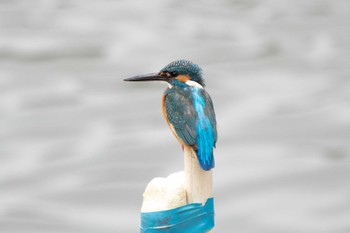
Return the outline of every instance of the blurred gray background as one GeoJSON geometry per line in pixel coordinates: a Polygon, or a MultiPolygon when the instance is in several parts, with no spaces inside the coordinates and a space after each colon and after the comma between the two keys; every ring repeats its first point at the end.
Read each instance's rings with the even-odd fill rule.
{"type": "Polygon", "coordinates": [[[350,2],[346,0],[294,0],[248,0],[188,1],[162,0],[138,1],[86,0],[0,0],[0,233],[86,233],[139,232],[139,213],[146,184],[154,177],[167,175],[183,169],[182,151],[162,118],[161,107],[161,96],[166,86],[158,83],[123,83],[123,79],[130,76],[157,71],[170,62],[182,58],[191,60],[203,67],[208,90],[213,99],[217,114],[219,137],[216,153],[215,180],[216,232],[261,233],[350,233],[350,227],[350,31],[350,2]]]}

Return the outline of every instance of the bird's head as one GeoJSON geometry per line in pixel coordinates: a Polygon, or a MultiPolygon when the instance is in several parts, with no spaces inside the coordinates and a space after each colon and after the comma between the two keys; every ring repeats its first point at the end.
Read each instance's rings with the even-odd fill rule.
{"type": "Polygon", "coordinates": [[[172,62],[160,70],[160,72],[143,75],[136,76],[123,80],[126,81],[165,81],[172,85],[176,85],[181,86],[183,85],[205,87],[204,79],[202,77],[202,69],[196,64],[190,61],[186,60],[178,60],[173,62],[172,62]]]}

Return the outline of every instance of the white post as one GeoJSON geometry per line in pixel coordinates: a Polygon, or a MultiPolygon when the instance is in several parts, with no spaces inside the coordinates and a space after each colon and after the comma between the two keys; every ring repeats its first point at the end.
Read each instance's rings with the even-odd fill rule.
{"type": "MultiPolygon", "coordinates": [[[[213,179],[212,170],[208,171],[204,171],[200,166],[194,151],[185,147],[184,150],[184,172],[180,172],[171,174],[166,178],[155,178],[148,184],[143,196],[143,202],[141,212],[151,212],[171,209],[193,203],[200,203],[203,205],[206,203],[207,199],[213,197],[213,179]]],[[[214,233],[213,229],[206,233],[214,233]]]]}
{"type": "MultiPolygon", "coordinates": [[[[207,199],[213,197],[213,177],[212,170],[205,171],[201,168],[198,160],[192,149],[185,147],[184,150],[184,162],[185,182],[185,186],[187,197],[187,204],[194,203],[202,203],[203,206],[206,203],[207,199]]],[[[213,233],[214,231],[213,229],[206,233],[213,233]]]]}
{"type": "Polygon", "coordinates": [[[196,155],[192,149],[185,147],[184,150],[184,160],[185,182],[185,187],[187,195],[187,204],[194,203],[200,203],[205,204],[208,198],[213,197],[213,188],[212,190],[213,183],[213,179],[212,170],[208,171],[204,171],[200,166],[196,155]]]}
{"type": "Polygon", "coordinates": [[[143,201],[142,205],[141,212],[149,212],[167,210],[178,207],[183,206],[187,204],[186,195],[186,191],[183,184],[184,182],[184,173],[182,170],[181,172],[173,173],[166,178],[157,177],[152,179],[147,186],[143,195],[143,201]]]}

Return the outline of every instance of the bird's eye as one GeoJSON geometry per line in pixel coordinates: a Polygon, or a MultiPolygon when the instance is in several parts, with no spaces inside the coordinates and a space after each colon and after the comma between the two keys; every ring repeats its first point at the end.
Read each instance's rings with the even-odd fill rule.
{"type": "Polygon", "coordinates": [[[178,74],[177,72],[169,72],[169,73],[171,77],[175,77],[179,75],[178,74]]]}

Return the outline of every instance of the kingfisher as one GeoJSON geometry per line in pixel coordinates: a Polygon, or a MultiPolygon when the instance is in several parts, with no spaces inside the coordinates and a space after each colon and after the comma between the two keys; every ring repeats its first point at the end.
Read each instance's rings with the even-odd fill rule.
{"type": "Polygon", "coordinates": [[[190,149],[195,153],[200,165],[203,170],[208,171],[215,167],[213,151],[216,146],[217,136],[217,126],[215,113],[212,100],[205,88],[205,82],[202,73],[202,69],[196,64],[187,60],[177,60],[167,65],[157,73],[153,73],[135,76],[130,78],[124,79],[124,81],[162,81],[167,83],[168,87],[165,91],[162,97],[162,109],[163,115],[169,127],[182,146],[190,149]]]}

